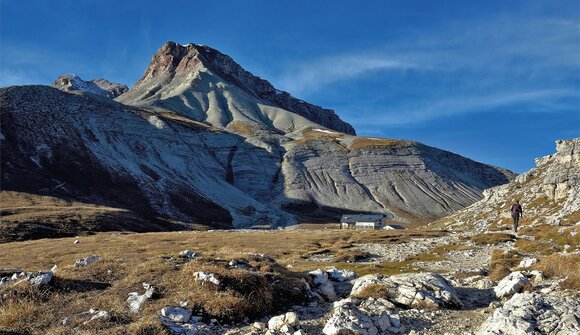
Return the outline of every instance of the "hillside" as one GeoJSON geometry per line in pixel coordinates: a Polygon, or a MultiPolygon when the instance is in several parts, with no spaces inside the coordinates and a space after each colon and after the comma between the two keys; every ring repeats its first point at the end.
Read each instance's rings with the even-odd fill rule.
{"type": "MultiPolygon", "coordinates": [[[[447,215],[480,199],[484,189],[507,182],[515,176],[510,171],[476,162],[452,153],[412,141],[354,136],[354,130],[331,111],[298,100],[285,93],[280,93],[267,82],[250,74],[230,58],[211,48],[192,44],[184,46],[169,42],[159,49],[142,78],[129,90],[114,100],[86,89],[90,86],[61,87],[62,91],[44,86],[25,86],[0,89],[1,116],[2,190],[23,193],[25,198],[36,195],[128,211],[136,219],[129,222],[150,222],[150,225],[121,225],[118,229],[137,231],[167,229],[262,227],[286,226],[300,222],[336,222],[344,212],[367,212],[382,213],[401,223],[423,223],[447,215]]],[[[32,231],[21,236],[44,236],[33,230],[61,232],[88,226],[93,231],[116,229],[106,220],[93,220],[91,224],[80,223],[73,229],[67,222],[78,222],[74,217],[65,216],[38,226],[42,219],[42,210],[34,217],[30,210],[24,221],[6,211],[2,222],[11,223],[10,230],[32,231]]]]}
{"type": "Polygon", "coordinates": [[[431,226],[443,226],[447,228],[461,230],[465,229],[488,230],[494,230],[511,229],[512,221],[509,209],[515,200],[519,200],[523,207],[524,214],[520,222],[521,227],[528,228],[544,225],[559,226],[577,225],[580,221],[580,138],[556,141],[556,153],[536,159],[536,167],[518,176],[510,183],[485,190],[483,199],[464,209],[450,216],[435,222],[431,226]]]}

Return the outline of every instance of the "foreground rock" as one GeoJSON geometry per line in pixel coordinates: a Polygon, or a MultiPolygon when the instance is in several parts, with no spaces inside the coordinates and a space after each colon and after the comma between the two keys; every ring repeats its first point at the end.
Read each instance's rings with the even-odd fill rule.
{"type": "Polygon", "coordinates": [[[11,276],[4,277],[0,278],[0,285],[11,282],[15,282],[15,284],[26,281],[30,283],[33,286],[39,286],[47,284],[53,279],[54,273],[57,269],[57,265],[54,265],[51,270],[47,271],[27,272],[16,272],[11,276]]]}
{"type": "Polygon", "coordinates": [[[580,308],[580,302],[572,298],[553,295],[545,296],[538,293],[527,293],[516,294],[501,307],[495,311],[492,315],[482,326],[479,335],[537,335],[541,334],[556,335],[561,335],[580,334],[580,325],[578,321],[580,308]]]}
{"type": "Polygon", "coordinates": [[[335,291],[333,283],[328,279],[328,273],[320,269],[314,271],[310,271],[309,274],[312,279],[312,283],[311,287],[314,297],[321,301],[334,301],[338,299],[338,297],[335,291]]]}
{"type": "Polygon", "coordinates": [[[268,329],[272,331],[279,331],[285,333],[292,333],[297,330],[300,324],[299,319],[297,314],[293,312],[289,312],[284,314],[273,317],[268,321],[268,329]]]}
{"type": "Polygon", "coordinates": [[[143,283],[143,287],[145,290],[145,294],[140,294],[137,292],[133,292],[129,293],[129,298],[128,296],[127,302],[130,311],[137,314],[140,310],[143,303],[148,300],[152,298],[152,297],[155,292],[155,287],[152,285],[147,283],[143,283]]]}
{"type": "Polygon", "coordinates": [[[520,271],[516,271],[507,276],[500,281],[494,290],[496,297],[501,298],[512,295],[519,292],[523,289],[525,285],[529,284],[530,282],[526,276],[520,271]]]}
{"type": "Polygon", "coordinates": [[[324,335],[334,335],[353,334],[368,335],[398,333],[402,330],[400,320],[397,315],[388,311],[392,306],[389,302],[383,299],[376,300],[372,298],[362,302],[357,306],[357,299],[348,298],[339,302],[338,301],[331,317],[325,324],[323,331],[324,335]]]}
{"type": "Polygon", "coordinates": [[[360,296],[365,294],[365,290],[371,290],[375,287],[379,287],[388,291],[387,299],[397,304],[409,307],[427,307],[431,308],[448,307],[455,308],[463,306],[455,290],[449,282],[439,274],[431,273],[419,273],[415,274],[406,274],[390,276],[385,276],[377,274],[372,274],[361,277],[354,281],[353,287],[351,293],[352,296],[360,296]]]}
{"type": "Polygon", "coordinates": [[[96,255],[90,255],[83,258],[79,259],[75,261],[74,266],[75,268],[82,267],[89,265],[100,260],[101,258],[100,256],[96,255]]]}

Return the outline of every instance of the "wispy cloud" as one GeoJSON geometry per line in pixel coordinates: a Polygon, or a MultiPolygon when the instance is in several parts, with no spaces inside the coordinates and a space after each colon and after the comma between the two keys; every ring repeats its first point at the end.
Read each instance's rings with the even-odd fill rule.
{"type": "Polygon", "coordinates": [[[443,117],[448,117],[460,114],[488,112],[494,111],[498,108],[519,105],[527,105],[526,112],[554,112],[567,108],[559,102],[563,99],[574,98],[578,96],[578,91],[569,89],[546,89],[548,90],[519,91],[472,96],[458,96],[442,99],[430,104],[422,104],[393,109],[383,110],[375,108],[350,106],[350,115],[358,115],[354,121],[355,125],[367,128],[387,125],[394,126],[419,123],[443,117]]]}
{"type": "Polygon", "coordinates": [[[349,54],[326,57],[309,62],[300,64],[295,66],[278,81],[281,88],[294,94],[298,95],[321,88],[326,85],[338,81],[347,80],[371,72],[389,70],[403,70],[418,67],[418,65],[408,61],[391,57],[387,55],[382,55],[375,52],[365,53],[349,54]]]}
{"type": "Polygon", "coordinates": [[[337,111],[355,124],[366,128],[405,125],[462,114],[484,112],[507,106],[525,105],[529,111],[559,111],[577,108],[580,98],[580,25],[577,21],[537,17],[496,17],[482,22],[456,22],[435,33],[425,32],[411,34],[403,40],[386,44],[374,50],[360,51],[329,56],[315,60],[293,64],[290,71],[283,74],[278,82],[291,93],[300,96],[313,96],[324,93],[324,88],[338,82],[359,81],[353,84],[353,89],[364,87],[364,96],[354,102],[347,100],[337,102],[335,107],[337,111]],[[383,77],[384,85],[374,77],[373,85],[364,85],[364,80],[377,71],[387,71],[383,77]],[[412,69],[412,78],[401,74],[405,69],[412,69]]]}

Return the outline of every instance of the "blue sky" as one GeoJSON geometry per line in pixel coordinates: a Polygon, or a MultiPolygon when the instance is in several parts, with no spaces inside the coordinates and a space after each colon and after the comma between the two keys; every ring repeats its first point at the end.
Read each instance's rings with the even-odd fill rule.
{"type": "Polygon", "coordinates": [[[270,81],[276,86],[312,103],[333,109],[362,135],[412,139],[461,154],[476,160],[523,172],[534,166],[534,158],[554,152],[554,140],[580,136],[580,6],[578,1],[296,1],[173,1],[169,4],[156,1],[0,1],[0,86],[23,84],[50,84],[59,74],[74,73],[85,79],[102,77],[131,86],[142,75],[155,51],[168,40],[209,45],[231,56],[249,71],[270,81]]]}

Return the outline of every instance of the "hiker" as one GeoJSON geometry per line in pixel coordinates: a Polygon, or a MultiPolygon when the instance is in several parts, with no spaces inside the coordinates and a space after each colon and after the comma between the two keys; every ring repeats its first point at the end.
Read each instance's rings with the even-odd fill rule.
{"type": "Polygon", "coordinates": [[[518,227],[519,219],[523,214],[522,206],[520,205],[519,200],[516,200],[514,204],[512,205],[510,210],[512,214],[513,222],[513,226],[514,232],[518,233],[517,232],[518,227]]]}

